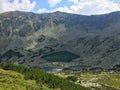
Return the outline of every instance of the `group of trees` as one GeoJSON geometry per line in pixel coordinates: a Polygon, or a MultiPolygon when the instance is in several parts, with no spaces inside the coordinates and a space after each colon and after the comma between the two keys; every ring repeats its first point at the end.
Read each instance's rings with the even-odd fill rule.
{"type": "Polygon", "coordinates": [[[38,86],[42,87],[44,85],[50,88],[56,89],[54,88],[60,88],[62,90],[90,90],[79,85],[77,85],[70,81],[66,79],[58,77],[52,74],[49,74],[39,69],[30,68],[19,65],[12,64],[8,63],[1,63],[0,65],[0,69],[1,68],[5,70],[10,70],[18,72],[24,75],[24,78],[27,80],[35,80],[38,85],[38,86]]]}

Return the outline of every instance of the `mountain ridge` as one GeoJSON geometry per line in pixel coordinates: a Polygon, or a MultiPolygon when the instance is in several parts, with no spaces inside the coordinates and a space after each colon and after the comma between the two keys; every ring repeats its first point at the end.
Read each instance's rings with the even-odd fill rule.
{"type": "Polygon", "coordinates": [[[10,59],[6,61],[11,62],[25,64],[29,66],[33,66],[37,63],[40,63],[36,66],[40,66],[43,63],[50,63],[45,60],[42,59],[41,56],[55,52],[63,51],[67,51],[71,52],[80,56],[77,61],[73,61],[68,64],[73,65],[73,63],[80,65],[84,65],[90,68],[96,67],[100,67],[109,69],[115,66],[120,64],[119,58],[120,48],[120,42],[119,44],[120,38],[120,25],[119,27],[120,19],[120,12],[115,12],[107,14],[101,15],[95,15],[87,16],[75,14],[71,14],[60,12],[49,13],[41,14],[36,14],[29,12],[22,12],[17,11],[13,12],[9,12],[0,14],[0,57],[1,62],[6,62],[5,58],[8,58],[5,54],[11,50],[14,52],[10,53],[9,54],[10,59]],[[20,53],[24,56],[19,58],[15,54],[17,51],[20,55],[20,53]]]}

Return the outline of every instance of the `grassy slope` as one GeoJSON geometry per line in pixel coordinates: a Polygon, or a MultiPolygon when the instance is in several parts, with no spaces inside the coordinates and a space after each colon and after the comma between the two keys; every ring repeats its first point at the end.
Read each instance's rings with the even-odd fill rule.
{"type": "Polygon", "coordinates": [[[9,71],[1,69],[0,70],[0,90],[33,90],[31,89],[38,90],[39,89],[35,81],[36,80],[25,80],[23,75],[14,71],[10,71],[9,69],[9,71]]]}
{"type": "Polygon", "coordinates": [[[100,74],[99,81],[100,83],[105,85],[108,86],[118,89],[120,89],[120,74],[118,73],[119,74],[116,73],[112,73],[114,74],[110,74],[106,75],[108,74],[104,75],[105,74],[101,75],[100,74]]]}
{"type": "MultiPolygon", "coordinates": [[[[38,69],[29,68],[18,65],[10,64],[2,63],[1,65],[0,63],[0,68],[4,69],[5,70],[10,70],[15,71],[22,74],[24,76],[24,78],[21,78],[24,79],[25,77],[25,81],[26,80],[33,80],[34,82],[34,79],[37,84],[33,83],[36,85],[34,86],[38,85],[40,89],[41,87],[42,90],[51,90],[48,88],[53,88],[54,90],[58,89],[63,90],[90,90],[90,89],[83,87],[79,85],[77,85],[71,82],[66,79],[61,78],[53,75],[52,74],[48,74],[38,69]]],[[[35,89],[38,87],[34,88],[33,86],[34,89],[29,89],[32,90],[39,90],[39,89],[35,89]]],[[[10,82],[14,84],[16,83],[12,82],[10,82]]],[[[11,88],[10,90],[12,90],[11,88]]],[[[22,90],[24,90],[23,88],[22,90]]]]}
{"type": "Polygon", "coordinates": [[[78,75],[80,79],[82,82],[87,84],[88,83],[94,84],[95,82],[97,84],[98,82],[98,84],[103,86],[103,88],[108,88],[106,87],[110,88],[114,88],[112,89],[105,89],[106,90],[113,90],[114,89],[115,90],[120,90],[120,74],[118,73],[105,73],[107,72],[103,73],[95,73],[89,72],[87,73],[82,73],[78,75]]]}

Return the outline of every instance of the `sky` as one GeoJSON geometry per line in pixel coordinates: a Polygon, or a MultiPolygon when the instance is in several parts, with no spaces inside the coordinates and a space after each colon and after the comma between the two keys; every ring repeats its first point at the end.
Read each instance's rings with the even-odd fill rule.
{"type": "Polygon", "coordinates": [[[104,14],[116,11],[120,11],[120,0],[0,0],[0,13],[11,11],[17,11],[15,10],[22,11],[38,13],[46,13],[58,11],[70,13],[85,15],[89,15],[104,14]]]}

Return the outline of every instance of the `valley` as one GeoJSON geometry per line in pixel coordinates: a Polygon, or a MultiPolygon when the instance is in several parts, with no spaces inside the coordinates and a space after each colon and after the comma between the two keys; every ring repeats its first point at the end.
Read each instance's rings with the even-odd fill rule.
{"type": "Polygon", "coordinates": [[[101,15],[90,15],[90,16],[74,14],[67,13],[56,11],[58,12],[38,14],[30,12],[13,11],[11,12],[7,12],[0,14],[0,90],[4,90],[4,88],[11,90],[53,90],[120,90],[120,24],[120,11],[105,14],[101,15]]]}

